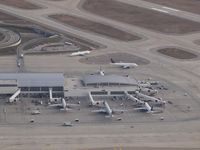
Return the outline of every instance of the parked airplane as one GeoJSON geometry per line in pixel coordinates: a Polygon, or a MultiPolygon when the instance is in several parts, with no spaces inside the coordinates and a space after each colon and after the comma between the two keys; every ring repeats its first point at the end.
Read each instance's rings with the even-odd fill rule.
{"type": "Polygon", "coordinates": [[[92,51],[79,51],[77,52],[70,53],[72,54],[69,56],[83,56],[90,53],[92,51]]]}
{"type": "Polygon", "coordinates": [[[48,106],[53,107],[57,107],[61,109],[59,110],[66,110],[64,111],[68,110],[72,110],[68,108],[70,108],[80,106],[79,104],[72,104],[66,103],[65,99],[63,97],[60,104],[52,104],[48,106]]]}
{"type": "Polygon", "coordinates": [[[117,113],[118,112],[122,113],[126,110],[111,109],[108,103],[106,102],[108,101],[104,101],[103,104],[104,104],[104,108],[97,110],[93,110],[92,112],[100,113],[104,113],[108,114],[104,117],[109,117],[107,118],[112,117],[114,116],[113,113],[117,113]]]}
{"type": "Polygon", "coordinates": [[[153,113],[151,114],[156,113],[160,113],[164,112],[160,109],[161,110],[154,110],[154,108],[150,106],[147,102],[145,102],[143,107],[135,108],[134,109],[134,110],[148,113],[153,113]]]}
{"type": "MultiPolygon", "coordinates": [[[[142,88],[148,88],[152,89],[154,87],[155,88],[156,86],[157,88],[160,83],[159,81],[155,81],[148,79],[150,80],[144,81],[138,81],[138,86],[142,88]]],[[[163,87],[161,84],[159,87],[163,87]]]]}
{"type": "Polygon", "coordinates": [[[151,113],[153,109],[153,107],[152,107],[146,102],[145,102],[143,107],[136,108],[133,110],[137,110],[149,113],[151,113]]]}
{"type": "Polygon", "coordinates": [[[152,86],[149,82],[143,81],[138,81],[138,86],[141,88],[152,88],[152,86]]]}
{"type": "Polygon", "coordinates": [[[158,81],[147,81],[152,85],[157,85],[161,82],[158,81]]]}
{"type": "Polygon", "coordinates": [[[111,64],[114,65],[122,67],[124,69],[128,69],[134,67],[132,68],[139,66],[135,63],[129,63],[119,62],[115,62],[111,57],[111,64]]]}
{"type": "Polygon", "coordinates": [[[143,94],[150,96],[156,95],[158,92],[157,90],[146,88],[139,88],[139,90],[138,91],[143,94]]]}
{"type": "Polygon", "coordinates": [[[166,104],[166,101],[164,101],[161,99],[149,96],[141,93],[137,91],[134,93],[136,93],[136,97],[143,101],[148,102],[150,101],[155,103],[158,104],[162,104],[162,105],[166,104]]]}
{"type": "Polygon", "coordinates": [[[31,113],[31,115],[38,115],[42,113],[38,110],[32,110],[31,113]]]}
{"type": "Polygon", "coordinates": [[[89,92],[88,96],[89,94],[89,98],[90,104],[88,105],[93,106],[104,107],[104,101],[94,101],[94,100],[90,92],[89,92]]]}
{"type": "Polygon", "coordinates": [[[151,85],[157,85],[161,82],[157,81],[156,81],[149,79],[141,81],[138,82],[145,84],[146,83],[147,83],[151,85]]]}

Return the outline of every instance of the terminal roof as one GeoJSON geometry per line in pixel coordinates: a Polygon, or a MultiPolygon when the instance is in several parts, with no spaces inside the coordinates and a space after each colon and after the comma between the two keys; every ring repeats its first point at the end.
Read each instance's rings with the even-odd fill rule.
{"type": "Polygon", "coordinates": [[[127,76],[111,75],[107,75],[101,76],[103,75],[99,75],[93,74],[95,75],[91,75],[85,76],[83,77],[82,80],[84,84],[84,85],[97,84],[112,84],[127,85],[137,85],[137,81],[134,79],[127,76]]]}
{"type": "Polygon", "coordinates": [[[63,74],[59,73],[0,73],[0,80],[16,80],[17,82],[18,87],[51,87],[60,86],[64,86],[64,78],[63,74]]]}

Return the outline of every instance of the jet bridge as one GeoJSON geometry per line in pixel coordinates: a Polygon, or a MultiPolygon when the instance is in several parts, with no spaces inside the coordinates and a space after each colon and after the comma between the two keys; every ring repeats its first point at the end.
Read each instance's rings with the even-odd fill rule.
{"type": "Polygon", "coordinates": [[[21,90],[22,89],[18,89],[9,99],[10,104],[11,103],[15,101],[17,96],[20,94],[21,90]]]}
{"type": "Polygon", "coordinates": [[[61,97],[55,98],[53,98],[53,89],[51,88],[49,88],[49,92],[50,102],[56,102],[62,99],[61,97]]]}
{"type": "Polygon", "coordinates": [[[53,98],[52,93],[52,88],[49,88],[49,92],[50,102],[53,98]]]}
{"type": "Polygon", "coordinates": [[[93,103],[94,103],[94,100],[90,92],[88,92],[90,101],[93,103]]]}
{"type": "Polygon", "coordinates": [[[144,102],[133,96],[127,92],[125,92],[125,95],[131,100],[139,104],[144,104],[144,102]]]}

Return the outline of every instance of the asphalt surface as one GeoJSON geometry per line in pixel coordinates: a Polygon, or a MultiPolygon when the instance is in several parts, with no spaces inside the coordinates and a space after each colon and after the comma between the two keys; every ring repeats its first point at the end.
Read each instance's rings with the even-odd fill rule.
{"type": "MultiPolygon", "coordinates": [[[[138,67],[137,69],[124,70],[108,65],[103,66],[104,70],[111,73],[130,74],[139,79],[143,77],[152,77],[166,81],[173,85],[174,90],[180,89],[185,92],[187,92],[190,97],[183,100],[182,97],[178,98],[172,94],[168,94],[168,98],[173,100],[180,107],[168,109],[171,111],[166,111],[166,118],[169,114],[169,118],[174,116],[174,121],[156,122],[129,123],[89,125],[79,125],[72,128],[63,128],[59,126],[51,125],[10,125],[6,124],[0,126],[0,136],[1,140],[0,144],[1,148],[6,150],[11,149],[46,149],[50,150],[57,149],[89,149],[97,147],[112,147],[120,145],[124,147],[128,146],[133,147],[146,147],[147,150],[150,147],[179,148],[200,148],[200,121],[197,116],[200,112],[199,105],[200,107],[200,63],[198,59],[187,61],[183,61],[163,56],[156,52],[157,49],[170,46],[184,48],[199,53],[199,46],[193,42],[200,39],[200,33],[196,33],[178,36],[176,35],[167,35],[155,32],[142,28],[115,21],[91,14],[81,9],[79,4],[80,0],[50,1],[45,0],[29,1],[46,7],[45,9],[37,10],[23,10],[0,5],[0,9],[4,11],[52,28],[58,31],[69,32],[89,39],[100,43],[107,46],[107,48],[97,51],[92,52],[90,56],[96,56],[109,53],[120,52],[130,53],[149,60],[150,64],[138,67]],[[53,21],[46,16],[55,13],[63,13],[72,14],[115,26],[120,29],[141,35],[143,39],[139,41],[129,42],[120,42],[116,40],[106,38],[98,35],[75,29],[60,23],[53,21]],[[191,105],[192,113],[176,112],[176,108],[180,110],[182,105],[191,105]],[[183,121],[177,118],[188,116],[187,120],[183,121]],[[130,128],[133,124],[134,128],[130,128]]],[[[63,72],[68,76],[79,76],[85,73],[93,72],[98,69],[99,65],[88,65],[79,62],[80,57],[71,58],[66,55],[55,55],[43,56],[24,56],[25,62],[24,66],[26,71],[33,72],[63,72]]],[[[0,58],[0,68],[1,72],[11,72],[16,71],[15,57],[9,56],[0,58]]],[[[198,22],[200,22],[200,15],[188,12],[167,10],[169,14],[198,22]]],[[[119,0],[126,3],[150,9],[154,8],[163,9],[163,6],[150,3],[139,0],[119,0]]]]}

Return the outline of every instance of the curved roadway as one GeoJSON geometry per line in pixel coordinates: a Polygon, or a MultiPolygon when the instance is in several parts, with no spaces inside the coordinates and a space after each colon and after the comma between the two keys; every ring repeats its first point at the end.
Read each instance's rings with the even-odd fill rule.
{"type": "Polygon", "coordinates": [[[0,28],[0,33],[4,35],[4,39],[0,41],[0,49],[12,47],[19,45],[21,43],[21,39],[20,35],[15,32],[4,28],[0,28]]]}

